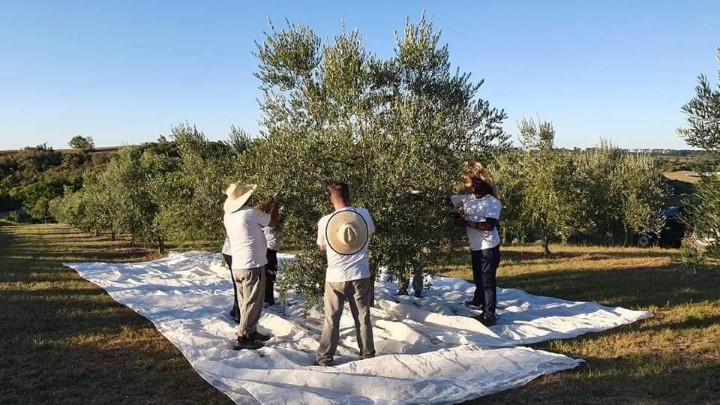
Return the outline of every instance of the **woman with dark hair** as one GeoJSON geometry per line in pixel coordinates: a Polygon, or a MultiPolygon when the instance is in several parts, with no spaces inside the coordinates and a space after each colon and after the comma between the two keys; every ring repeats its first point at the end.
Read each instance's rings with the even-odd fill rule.
{"type": "Polygon", "coordinates": [[[500,238],[498,232],[498,225],[502,205],[498,197],[496,188],[491,175],[482,165],[476,164],[471,173],[466,174],[466,186],[471,189],[471,194],[452,197],[452,203],[461,215],[457,220],[457,224],[466,228],[470,246],[474,281],[476,289],[472,300],[466,302],[467,305],[477,307],[484,312],[477,319],[486,326],[491,326],[495,324],[497,299],[496,292],[496,275],[500,259],[500,238]]]}

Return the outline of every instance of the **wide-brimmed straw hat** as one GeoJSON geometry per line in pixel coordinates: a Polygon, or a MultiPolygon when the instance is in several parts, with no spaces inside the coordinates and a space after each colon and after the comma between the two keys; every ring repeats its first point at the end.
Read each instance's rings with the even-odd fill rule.
{"type": "Polygon", "coordinates": [[[362,250],[367,243],[368,239],[368,226],[366,221],[360,214],[355,211],[350,210],[336,211],[328,221],[326,228],[326,240],[329,247],[338,254],[345,255],[352,255],[362,250]]]}
{"type": "Polygon", "coordinates": [[[257,187],[255,184],[245,185],[241,185],[237,183],[233,183],[226,189],[225,193],[227,197],[224,203],[223,208],[225,213],[231,213],[240,209],[248,200],[257,187]]]}

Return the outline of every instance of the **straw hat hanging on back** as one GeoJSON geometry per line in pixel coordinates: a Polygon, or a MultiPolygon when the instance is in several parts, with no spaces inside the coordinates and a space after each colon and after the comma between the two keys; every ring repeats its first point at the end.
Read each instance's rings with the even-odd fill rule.
{"type": "Polygon", "coordinates": [[[226,189],[225,193],[227,197],[224,203],[223,208],[225,213],[231,213],[236,211],[243,207],[257,187],[255,184],[245,185],[241,185],[238,183],[233,183],[226,189]]]}
{"type": "Polygon", "coordinates": [[[349,210],[342,210],[334,213],[328,221],[326,228],[326,240],[329,247],[338,254],[345,255],[352,255],[362,250],[367,243],[368,239],[368,226],[366,221],[360,214],[355,211],[349,210]]]}

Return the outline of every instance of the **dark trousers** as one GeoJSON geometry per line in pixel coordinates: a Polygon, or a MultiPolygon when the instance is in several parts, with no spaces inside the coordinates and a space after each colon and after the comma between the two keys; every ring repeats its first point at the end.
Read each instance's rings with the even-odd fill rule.
{"type": "Polygon", "coordinates": [[[265,300],[268,305],[274,305],[275,302],[274,297],[274,285],[278,268],[277,251],[271,249],[267,249],[266,258],[268,262],[266,268],[265,300]]]}
{"type": "Polygon", "coordinates": [[[487,317],[494,317],[497,303],[496,288],[496,275],[500,260],[500,247],[499,245],[489,249],[475,250],[471,251],[471,255],[473,272],[473,277],[476,288],[474,295],[473,301],[483,308],[483,314],[487,317]]]}
{"type": "Polygon", "coordinates": [[[239,309],[237,293],[237,289],[236,285],[235,280],[232,274],[232,256],[223,253],[223,257],[230,270],[231,278],[233,282],[234,297],[234,301],[233,307],[229,315],[234,318],[239,318],[240,313],[239,309]]]}

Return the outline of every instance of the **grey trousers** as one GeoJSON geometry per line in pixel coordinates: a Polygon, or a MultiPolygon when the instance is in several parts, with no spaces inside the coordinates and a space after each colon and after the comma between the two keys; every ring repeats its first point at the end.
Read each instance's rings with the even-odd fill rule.
{"type": "Polygon", "coordinates": [[[332,363],[339,341],[339,325],[346,298],[354,319],[357,341],[360,355],[364,358],[373,357],[375,353],[372,326],[370,316],[370,308],[372,300],[372,278],[367,278],[358,280],[343,282],[325,282],[324,307],[325,316],[324,325],[317,354],[318,363],[332,363]]]}
{"type": "Polygon", "coordinates": [[[237,333],[239,337],[246,336],[256,331],[258,322],[262,312],[264,298],[266,277],[265,274],[265,266],[254,268],[232,270],[234,282],[236,286],[238,305],[240,312],[240,322],[237,333]]]}

